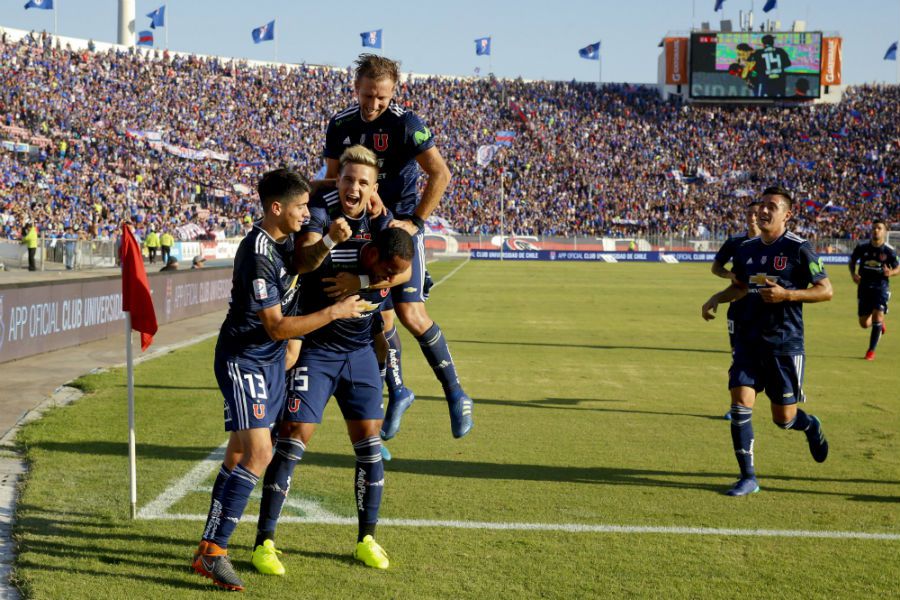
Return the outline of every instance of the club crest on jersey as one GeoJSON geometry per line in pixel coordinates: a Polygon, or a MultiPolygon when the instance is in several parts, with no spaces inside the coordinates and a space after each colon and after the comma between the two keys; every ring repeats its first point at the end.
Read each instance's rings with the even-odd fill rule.
{"type": "Polygon", "coordinates": [[[388,134],[384,133],[377,133],[373,135],[374,150],[382,152],[388,149],[388,134]]]}
{"type": "Polygon", "coordinates": [[[301,402],[299,398],[291,398],[288,404],[288,408],[289,412],[295,413],[299,411],[300,406],[301,402]]]}
{"type": "Polygon", "coordinates": [[[256,419],[262,419],[265,417],[266,409],[265,404],[253,403],[253,412],[256,419]]]}
{"type": "Polygon", "coordinates": [[[884,261],[886,260],[886,254],[882,253],[879,256],[879,260],[883,262],[884,261]]]}
{"type": "Polygon", "coordinates": [[[388,288],[384,288],[380,290],[380,294],[382,298],[385,298],[388,294],[389,290],[388,288]]]}
{"type": "Polygon", "coordinates": [[[776,270],[783,270],[787,265],[787,256],[778,256],[773,258],[773,265],[776,270]]]}

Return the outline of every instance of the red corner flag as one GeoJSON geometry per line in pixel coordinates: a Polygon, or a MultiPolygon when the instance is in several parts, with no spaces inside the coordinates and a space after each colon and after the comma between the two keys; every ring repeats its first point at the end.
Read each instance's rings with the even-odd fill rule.
{"type": "Polygon", "coordinates": [[[141,332],[141,348],[143,352],[152,344],[153,336],[157,331],[158,327],[149,285],[140,248],[133,234],[127,224],[123,224],[123,232],[121,248],[123,311],[130,311],[132,329],[141,332]]]}

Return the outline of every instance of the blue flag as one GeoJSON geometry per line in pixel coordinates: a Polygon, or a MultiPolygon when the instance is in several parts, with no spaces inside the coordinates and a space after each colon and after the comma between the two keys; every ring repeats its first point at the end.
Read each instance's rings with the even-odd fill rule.
{"type": "Polygon", "coordinates": [[[716,0],[715,4],[714,11],[717,11],[722,10],[725,0],[716,0]]]}
{"type": "Polygon", "coordinates": [[[382,48],[382,29],[369,31],[360,33],[362,40],[362,46],[380,49],[382,48]]]}
{"type": "Polygon", "coordinates": [[[504,146],[511,147],[516,135],[515,131],[497,131],[495,137],[495,144],[504,146]]]}
{"type": "Polygon", "coordinates": [[[26,10],[32,8],[42,10],[53,10],[53,0],[29,0],[24,7],[26,10]]]}
{"type": "Polygon", "coordinates": [[[153,46],[154,41],[153,32],[149,30],[145,30],[138,33],[137,45],[142,46],[153,46]]]}
{"type": "Polygon", "coordinates": [[[275,20],[273,20],[265,25],[252,30],[252,36],[254,43],[258,44],[264,41],[269,41],[274,40],[275,20]]]}
{"type": "Polygon", "coordinates": [[[894,41],[887,50],[884,56],[884,60],[897,60],[898,42],[894,41]]]}
{"type": "Polygon", "coordinates": [[[491,55],[491,37],[484,37],[475,39],[476,49],[476,55],[480,56],[483,55],[491,55]]]}
{"type": "Polygon", "coordinates": [[[593,60],[599,60],[599,55],[601,43],[599,40],[598,42],[587,46],[587,47],[578,50],[579,56],[586,59],[593,60]]]}
{"type": "Polygon", "coordinates": [[[158,27],[165,27],[165,5],[148,14],[147,15],[151,20],[150,26],[153,30],[158,27]]]}
{"type": "Polygon", "coordinates": [[[777,0],[767,0],[763,8],[763,12],[768,12],[776,8],[777,8],[777,0]]]}

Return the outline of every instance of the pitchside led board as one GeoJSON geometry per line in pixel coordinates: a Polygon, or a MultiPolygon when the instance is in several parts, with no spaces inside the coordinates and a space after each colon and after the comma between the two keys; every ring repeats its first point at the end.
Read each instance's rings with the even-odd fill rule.
{"type": "Polygon", "coordinates": [[[798,100],[819,98],[820,92],[820,80],[822,41],[822,32],[782,33],[758,32],[737,32],[733,33],[693,33],[691,37],[690,60],[690,96],[694,99],[767,99],[778,100],[787,99],[798,100]]]}

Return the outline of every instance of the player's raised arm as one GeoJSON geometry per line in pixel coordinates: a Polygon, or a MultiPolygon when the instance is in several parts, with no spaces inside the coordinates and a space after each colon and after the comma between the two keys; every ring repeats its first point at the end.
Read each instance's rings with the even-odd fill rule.
{"type": "Polygon", "coordinates": [[[354,295],[343,299],[319,311],[307,315],[287,317],[282,314],[281,305],[276,304],[256,313],[270,338],[275,341],[286,340],[303,336],[337,319],[355,318],[365,311],[368,303],[360,300],[360,296],[354,295]]]}
{"type": "Polygon", "coordinates": [[[347,240],[351,235],[351,229],[345,219],[339,217],[330,224],[328,233],[323,236],[319,231],[306,231],[301,234],[299,242],[295,247],[294,260],[295,267],[298,273],[305,273],[315,270],[322,262],[334,246],[347,240]]]}
{"type": "Polygon", "coordinates": [[[760,297],[766,303],[794,302],[813,303],[826,301],[830,301],[833,296],[833,290],[829,279],[825,277],[813,283],[809,288],[803,289],[786,289],[779,285],[773,278],[766,278],[766,287],[759,290],[760,297]]]}

